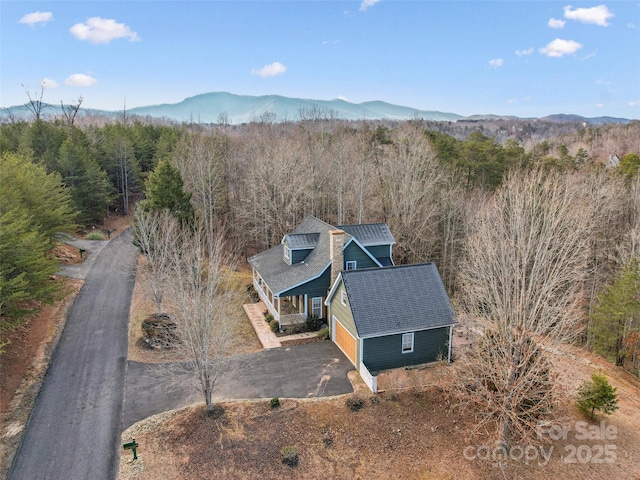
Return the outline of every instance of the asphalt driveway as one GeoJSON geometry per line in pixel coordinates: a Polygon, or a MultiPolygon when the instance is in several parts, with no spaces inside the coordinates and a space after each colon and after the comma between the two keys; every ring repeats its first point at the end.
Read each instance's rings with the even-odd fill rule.
{"type": "MultiPolygon", "coordinates": [[[[254,353],[234,356],[226,358],[214,394],[214,400],[229,399],[270,398],[276,397],[289,398],[306,398],[338,395],[353,392],[347,373],[353,366],[334,343],[326,341],[303,345],[270,349],[254,353]]],[[[182,372],[179,364],[173,364],[170,372],[166,366],[139,363],[129,361],[126,376],[123,430],[136,422],[149,416],[196,402],[202,402],[204,397],[193,387],[192,376],[182,372]]]]}
{"type": "Polygon", "coordinates": [[[68,319],[28,422],[22,441],[9,474],[9,479],[75,479],[111,479],[116,478],[119,454],[125,370],[126,365],[128,320],[138,252],[131,242],[131,234],[128,230],[113,240],[89,244],[86,271],[74,272],[85,277],[85,282],[70,311],[68,319]]]}

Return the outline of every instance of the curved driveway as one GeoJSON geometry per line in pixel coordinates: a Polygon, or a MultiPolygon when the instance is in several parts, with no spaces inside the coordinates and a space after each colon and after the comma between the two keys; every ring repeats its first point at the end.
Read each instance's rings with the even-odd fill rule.
{"type": "Polygon", "coordinates": [[[137,249],[132,245],[130,232],[128,231],[108,242],[98,242],[97,246],[104,247],[100,254],[89,251],[89,258],[93,263],[86,276],[84,285],[73,305],[63,333],[48,370],[43,386],[32,411],[21,445],[9,474],[9,479],[75,479],[111,479],[116,477],[117,471],[127,349],[127,336],[130,305],[135,276],[137,249]]]}
{"type": "MultiPolygon", "coordinates": [[[[353,388],[346,373],[354,367],[333,342],[326,341],[304,345],[267,349],[254,353],[233,356],[224,359],[218,381],[213,393],[214,400],[282,397],[287,398],[305,398],[337,395],[352,392],[353,388]]],[[[146,364],[129,361],[126,382],[126,399],[123,422],[123,430],[136,422],[149,416],[196,402],[204,401],[192,385],[193,374],[185,373],[178,364],[166,366],[146,364]]]]}

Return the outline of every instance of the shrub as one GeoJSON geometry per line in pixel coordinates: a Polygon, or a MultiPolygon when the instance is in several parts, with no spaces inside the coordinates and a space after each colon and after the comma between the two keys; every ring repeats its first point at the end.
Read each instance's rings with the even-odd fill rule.
{"type": "Polygon", "coordinates": [[[591,376],[591,380],[586,381],[579,387],[577,405],[578,409],[590,418],[594,418],[595,410],[599,410],[604,414],[610,414],[618,408],[617,403],[617,388],[613,387],[608,381],[605,375],[593,372],[591,376]]]}
{"type": "Polygon", "coordinates": [[[311,332],[318,331],[321,327],[323,323],[321,319],[316,316],[312,315],[311,315],[306,318],[305,323],[305,327],[306,331],[311,332]]]}
{"type": "Polygon", "coordinates": [[[281,451],[282,463],[292,468],[298,466],[298,448],[295,446],[284,446],[281,451]]]}
{"type": "Polygon", "coordinates": [[[175,346],[178,341],[176,333],[176,325],[167,314],[153,314],[142,321],[141,328],[147,343],[150,347],[171,348],[175,346]]]}
{"type": "Polygon", "coordinates": [[[321,340],[329,340],[330,338],[330,334],[329,329],[330,328],[326,327],[317,332],[317,338],[319,338],[321,340]]]}
{"type": "Polygon", "coordinates": [[[270,400],[270,406],[272,409],[280,406],[280,401],[278,397],[275,397],[270,400]]]}
{"type": "Polygon", "coordinates": [[[345,401],[346,406],[352,411],[357,411],[361,409],[364,405],[364,400],[360,399],[362,398],[351,397],[345,401]]]}
{"type": "Polygon", "coordinates": [[[274,319],[272,319],[269,323],[271,331],[275,333],[276,332],[279,330],[279,324],[278,320],[274,319]]]}
{"type": "Polygon", "coordinates": [[[271,323],[274,319],[273,315],[270,313],[266,313],[265,316],[265,320],[268,324],[272,324],[271,323]]]}
{"type": "Polygon", "coordinates": [[[104,236],[102,233],[98,232],[90,232],[86,237],[87,240],[104,240],[104,236]]]}
{"type": "Polygon", "coordinates": [[[303,333],[307,331],[305,326],[301,324],[293,324],[295,325],[291,325],[287,326],[285,330],[287,335],[291,335],[296,334],[303,333]]]}

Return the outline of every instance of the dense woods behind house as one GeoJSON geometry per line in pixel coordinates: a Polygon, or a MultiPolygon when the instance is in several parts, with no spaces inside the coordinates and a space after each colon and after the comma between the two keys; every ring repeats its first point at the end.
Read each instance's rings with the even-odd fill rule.
{"type": "Polygon", "coordinates": [[[389,121],[340,121],[325,111],[301,111],[296,121],[276,122],[266,114],[260,121],[234,126],[226,124],[163,124],[146,119],[121,117],[117,122],[68,115],[57,119],[7,122],[0,127],[1,174],[0,207],[1,330],[14,323],[36,302],[55,298],[55,286],[49,281],[57,266],[50,254],[57,232],[99,227],[108,215],[133,213],[136,203],[145,196],[145,182],[161,160],[170,163],[181,178],[194,210],[209,224],[223,230],[234,252],[247,256],[278,244],[309,213],[335,225],[386,221],[396,239],[395,264],[435,261],[455,306],[464,280],[462,259],[473,249],[468,241],[478,228],[479,213],[510,178],[532,170],[553,181],[556,189],[566,192],[582,222],[584,262],[575,267],[583,272],[576,278],[582,329],[575,342],[597,352],[637,374],[640,367],[640,301],[638,297],[640,242],[640,122],[601,125],[500,119],[469,122],[389,121]]]}

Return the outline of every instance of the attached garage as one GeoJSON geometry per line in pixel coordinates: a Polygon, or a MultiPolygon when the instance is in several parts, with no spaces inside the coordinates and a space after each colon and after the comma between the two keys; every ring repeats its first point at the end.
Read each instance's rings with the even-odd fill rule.
{"type": "Polygon", "coordinates": [[[326,302],[329,307],[331,318],[331,338],[351,361],[372,391],[376,391],[375,375],[380,371],[429,363],[441,358],[451,361],[452,331],[456,317],[437,269],[433,262],[428,264],[410,265],[343,271],[334,283],[326,302]]]}
{"type": "Polygon", "coordinates": [[[334,315],[332,318],[332,324],[333,340],[355,366],[356,361],[356,340],[334,315]]]}

